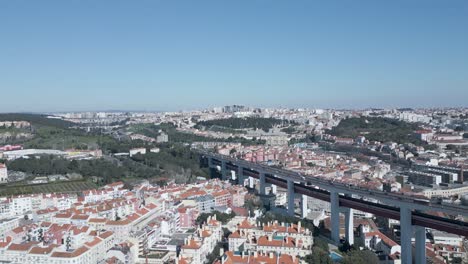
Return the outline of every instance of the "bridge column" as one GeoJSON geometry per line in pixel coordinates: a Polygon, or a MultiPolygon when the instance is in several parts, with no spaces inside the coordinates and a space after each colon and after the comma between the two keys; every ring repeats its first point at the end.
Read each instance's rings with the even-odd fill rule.
{"type": "Polygon", "coordinates": [[[400,207],[400,238],[402,263],[412,263],[412,229],[411,216],[412,214],[410,209],[404,206],[400,207]]]}
{"type": "Polygon", "coordinates": [[[212,157],[208,157],[208,166],[210,173],[210,177],[213,178],[217,177],[217,169],[215,165],[213,163],[213,159],[212,157]]]}
{"type": "Polygon", "coordinates": [[[276,195],[277,193],[277,186],[273,184],[271,186],[271,190],[272,194],[276,195]]]}
{"type": "Polygon", "coordinates": [[[266,188],[265,173],[263,172],[259,172],[259,177],[260,187],[259,191],[260,195],[264,195],[266,194],[265,189],[266,188]]]}
{"type": "Polygon", "coordinates": [[[228,172],[226,168],[226,163],[225,161],[221,161],[221,179],[224,180],[228,180],[228,172]]]}
{"type": "Polygon", "coordinates": [[[340,240],[340,222],[339,201],[339,194],[336,192],[330,192],[330,197],[331,217],[331,239],[337,244],[339,244],[340,240]]]}
{"type": "Polygon", "coordinates": [[[426,262],[426,249],[425,245],[426,237],[426,232],[425,227],[419,226],[415,226],[415,263],[418,264],[425,264],[426,262]]]}
{"type": "Polygon", "coordinates": [[[237,176],[237,180],[239,185],[244,186],[245,182],[245,180],[243,172],[243,167],[239,166],[238,167],[237,176]]]}
{"type": "Polygon", "coordinates": [[[287,195],[288,203],[287,210],[289,215],[294,216],[294,201],[295,197],[294,188],[294,181],[290,180],[288,180],[287,183],[288,190],[287,195]]]}
{"type": "Polygon", "coordinates": [[[212,157],[208,157],[208,168],[210,171],[210,175],[211,179],[217,178],[216,177],[216,170],[215,172],[216,168],[215,165],[213,163],[213,159],[212,157]]]}
{"type": "Polygon", "coordinates": [[[308,200],[306,195],[302,194],[301,197],[301,216],[302,218],[306,218],[308,214],[308,200]]]}
{"type": "Polygon", "coordinates": [[[355,244],[354,243],[354,213],[352,208],[345,208],[344,215],[345,213],[345,238],[347,242],[351,245],[355,244]]]}
{"type": "Polygon", "coordinates": [[[248,184],[249,188],[253,189],[254,187],[254,178],[253,178],[249,176],[248,179],[248,184]]]}

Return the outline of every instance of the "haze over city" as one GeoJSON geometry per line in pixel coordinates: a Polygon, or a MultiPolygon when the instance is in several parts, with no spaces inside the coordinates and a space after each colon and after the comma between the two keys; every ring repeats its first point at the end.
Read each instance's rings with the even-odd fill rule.
{"type": "Polygon", "coordinates": [[[247,105],[269,107],[308,107],[333,108],[467,106],[468,88],[468,1],[262,1],[114,1],[48,1],[0,1],[0,88],[2,95],[1,112],[41,112],[103,110],[184,110],[239,103],[247,105]]]}

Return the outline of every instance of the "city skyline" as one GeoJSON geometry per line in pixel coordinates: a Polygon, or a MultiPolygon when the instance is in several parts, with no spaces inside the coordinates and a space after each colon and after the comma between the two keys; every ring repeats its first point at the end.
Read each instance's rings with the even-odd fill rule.
{"type": "Polygon", "coordinates": [[[209,1],[185,2],[144,1],[137,4],[102,1],[98,3],[82,1],[69,2],[51,1],[31,2],[3,1],[0,5],[0,34],[9,41],[0,41],[0,89],[4,99],[0,105],[0,112],[37,112],[100,111],[108,109],[159,111],[172,111],[198,109],[224,105],[239,104],[266,107],[344,108],[357,109],[372,107],[386,108],[409,107],[465,107],[468,94],[468,30],[464,25],[468,24],[468,5],[465,1],[439,2],[416,1],[410,3],[402,1],[382,2],[367,1],[353,2],[319,2],[298,1],[293,4],[275,1],[247,1],[225,2],[209,1]]]}

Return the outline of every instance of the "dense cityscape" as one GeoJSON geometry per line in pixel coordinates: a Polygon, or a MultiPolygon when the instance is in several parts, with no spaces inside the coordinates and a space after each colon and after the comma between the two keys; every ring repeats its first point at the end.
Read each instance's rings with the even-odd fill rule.
{"type": "MultiPolygon", "coordinates": [[[[468,204],[468,165],[468,109],[375,109],[353,110],[262,108],[234,105],[202,110],[181,112],[80,112],[33,114],[0,114],[0,262],[10,263],[280,263],[403,263],[405,227],[398,220],[371,211],[345,208],[340,199],[338,215],[333,202],[292,192],[286,187],[266,182],[264,175],[280,175],[282,171],[301,175],[304,185],[326,190],[314,181],[322,181],[334,186],[350,186],[354,189],[369,191],[369,196],[353,194],[348,197],[364,202],[389,206],[395,205],[372,195],[380,192],[397,197],[401,195],[422,206],[431,206],[423,217],[460,225],[456,232],[449,233],[451,229],[423,227],[425,262],[430,263],[463,263],[468,260],[464,209],[468,204]],[[236,160],[246,162],[242,172],[233,168],[236,160]],[[255,166],[264,166],[266,171],[253,174],[255,166]],[[338,218],[338,229],[333,225],[338,218]]],[[[410,251],[417,252],[416,228],[409,228],[410,251]]]]}
{"type": "Polygon", "coordinates": [[[0,264],[468,264],[468,0],[398,0],[385,1],[365,0],[195,0],[39,0],[0,0],[0,264]]]}

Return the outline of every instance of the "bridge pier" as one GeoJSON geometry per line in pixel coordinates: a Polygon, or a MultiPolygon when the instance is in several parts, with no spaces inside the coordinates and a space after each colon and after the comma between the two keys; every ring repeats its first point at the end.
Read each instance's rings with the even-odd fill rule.
{"type": "Polygon", "coordinates": [[[411,211],[412,210],[407,207],[404,206],[400,207],[400,232],[401,256],[402,263],[412,263],[412,228],[411,215],[412,215],[411,211]]]}
{"type": "Polygon", "coordinates": [[[339,194],[336,192],[330,192],[330,197],[331,217],[331,239],[337,244],[339,244],[340,240],[340,222],[339,201],[339,194]]]}
{"type": "Polygon", "coordinates": [[[237,180],[239,185],[244,186],[245,184],[245,180],[243,172],[243,167],[239,166],[238,167],[237,175],[237,180]]]}
{"type": "Polygon", "coordinates": [[[287,183],[287,197],[288,201],[287,210],[289,215],[294,216],[295,212],[294,211],[294,201],[295,197],[294,186],[294,181],[290,180],[288,180],[287,183]]]}
{"type": "Polygon", "coordinates": [[[301,210],[301,218],[306,218],[308,214],[308,199],[306,195],[302,194],[301,193],[301,197],[300,201],[301,205],[300,204],[301,210]]]}
{"type": "Polygon", "coordinates": [[[266,194],[265,190],[266,188],[265,173],[263,172],[259,172],[259,183],[260,181],[259,191],[260,195],[264,195],[266,194]]]}
{"type": "Polygon", "coordinates": [[[211,167],[210,169],[209,167],[210,174],[210,178],[213,178],[211,179],[219,177],[218,174],[217,168],[213,167],[211,167]]]}
{"type": "Polygon", "coordinates": [[[345,217],[345,238],[349,245],[353,245],[354,243],[354,210],[351,208],[345,208],[345,213],[344,211],[345,217]]]}
{"type": "Polygon", "coordinates": [[[426,238],[426,231],[425,227],[419,226],[415,226],[415,263],[418,264],[425,264],[426,262],[426,248],[425,244],[426,238]]]}
{"type": "Polygon", "coordinates": [[[210,177],[213,178],[217,177],[217,173],[216,175],[217,168],[216,167],[213,163],[213,158],[209,157],[208,158],[208,166],[210,173],[210,177]]]}
{"type": "Polygon", "coordinates": [[[228,172],[226,168],[226,163],[223,159],[223,161],[221,161],[221,179],[224,180],[228,180],[228,172]]]}
{"type": "Polygon", "coordinates": [[[273,184],[271,186],[271,193],[275,195],[277,194],[277,186],[273,184]]]}
{"type": "Polygon", "coordinates": [[[254,178],[249,176],[248,179],[248,184],[249,188],[253,189],[254,187],[254,178]]]}

